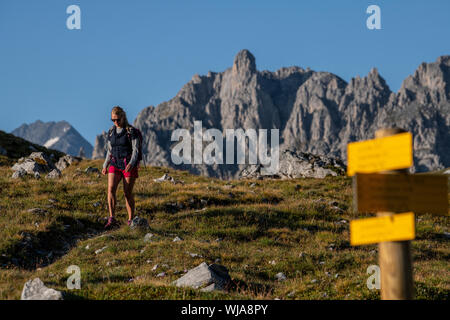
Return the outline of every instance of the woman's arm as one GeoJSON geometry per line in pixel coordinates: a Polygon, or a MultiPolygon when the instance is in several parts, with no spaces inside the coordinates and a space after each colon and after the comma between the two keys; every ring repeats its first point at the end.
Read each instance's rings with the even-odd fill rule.
{"type": "Polygon", "coordinates": [[[105,160],[103,164],[103,169],[105,169],[107,168],[109,164],[111,159],[110,160],[111,156],[111,145],[109,140],[107,140],[107,146],[106,144],[107,151],[105,160]]]}
{"type": "Polygon", "coordinates": [[[135,135],[135,137],[132,137],[132,155],[130,161],[130,163],[131,167],[135,167],[137,165],[138,153],[138,139],[135,135]]]}

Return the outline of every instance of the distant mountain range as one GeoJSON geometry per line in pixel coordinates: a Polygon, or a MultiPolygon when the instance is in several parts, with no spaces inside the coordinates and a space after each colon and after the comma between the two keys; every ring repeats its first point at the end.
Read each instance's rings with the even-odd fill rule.
{"type": "MultiPolygon", "coordinates": [[[[280,69],[274,72],[257,70],[254,56],[247,50],[242,50],[236,55],[232,67],[222,72],[210,72],[204,76],[196,75],[169,101],[142,109],[133,124],[144,134],[144,156],[147,164],[166,166],[187,170],[194,173],[225,178],[236,178],[245,165],[174,165],[171,160],[171,149],[177,142],[170,141],[172,130],[183,127],[193,133],[194,120],[202,120],[203,129],[215,128],[225,132],[226,128],[280,129],[280,149],[290,149],[296,152],[308,152],[313,154],[337,157],[346,160],[346,146],[350,142],[373,138],[375,130],[382,127],[398,126],[411,132],[414,137],[414,166],[412,172],[438,170],[450,166],[450,56],[442,56],[432,63],[422,63],[414,74],[405,79],[398,93],[392,92],[375,68],[365,77],[352,78],[349,83],[329,72],[319,72],[294,66],[280,69]]],[[[105,153],[106,132],[96,137],[93,158],[103,158],[105,153]]]]}
{"type": "Polygon", "coordinates": [[[24,124],[10,133],[16,136],[51,149],[57,150],[73,156],[79,156],[81,147],[84,151],[85,158],[92,158],[93,147],[87,140],[83,138],[77,130],[66,121],[52,122],[43,122],[39,120],[31,124],[24,124]]]}

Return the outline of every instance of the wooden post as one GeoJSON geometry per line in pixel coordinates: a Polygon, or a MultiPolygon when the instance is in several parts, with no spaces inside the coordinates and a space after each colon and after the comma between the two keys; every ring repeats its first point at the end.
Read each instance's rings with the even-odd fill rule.
{"type": "MultiPolygon", "coordinates": [[[[413,299],[413,284],[412,265],[410,241],[397,241],[395,242],[382,242],[378,244],[379,252],[379,260],[381,283],[381,298],[384,300],[408,300],[413,299]]],[[[380,138],[389,136],[407,131],[398,128],[378,129],[375,134],[375,138],[380,138]]],[[[403,170],[385,171],[381,173],[398,174],[407,174],[407,169],[401,169],[403,170]]],[[[392,212],[377,212],[377,216],[390,216],[396,213],[392,212]]]]}

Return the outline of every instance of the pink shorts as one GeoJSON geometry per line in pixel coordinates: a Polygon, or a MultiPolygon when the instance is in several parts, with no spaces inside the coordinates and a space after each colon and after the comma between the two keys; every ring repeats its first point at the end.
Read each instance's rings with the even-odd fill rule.
{"type": "Polygon", "coordinates": [[[125,171],[113,166],[114,165],[110,165],[108,172],[110,173],[119,174],[126,178],[129,177],[133,177],[138,178],[138,166],[133,167],[130,171],[126,172],[125,171]]]}

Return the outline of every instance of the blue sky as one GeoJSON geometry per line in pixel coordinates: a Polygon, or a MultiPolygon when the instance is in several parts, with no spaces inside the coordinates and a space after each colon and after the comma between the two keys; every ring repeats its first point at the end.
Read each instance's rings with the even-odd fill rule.
{"type": "Polygon", "coordinates": [[[274,71],[282,67],[295,65],[319,71],[333,72],[347,81],[358,75],[364,76],[375,66],[394,92],[399,89],[403,80],[423,62],[434,62],[439,55],[450,54],[450,18],[450,0],[417,1],[311,0],[304,1],[262,0],[163,0],[128,1],[102,0],[46,0],[38,1],[0,0],[0,129],[9,132],[24,123],[31,123],[38,119],[45,121],[67,120],[93,145],[97,134],[111,126],[109,110],[115,105],[123,105],[131,122],[144,107],[170,100],[195,73],[205,74],[209,71],[221,72],[230,67],[237,52],[245,47],[255,55],[258,69],[274,71]],[[81,30],[68,30],[66,26],[66,8],[73,3],[81,8],[81,30]],[[373,3],[381,8],[381,30],[368,30],[366,8],[373,3]]]}

